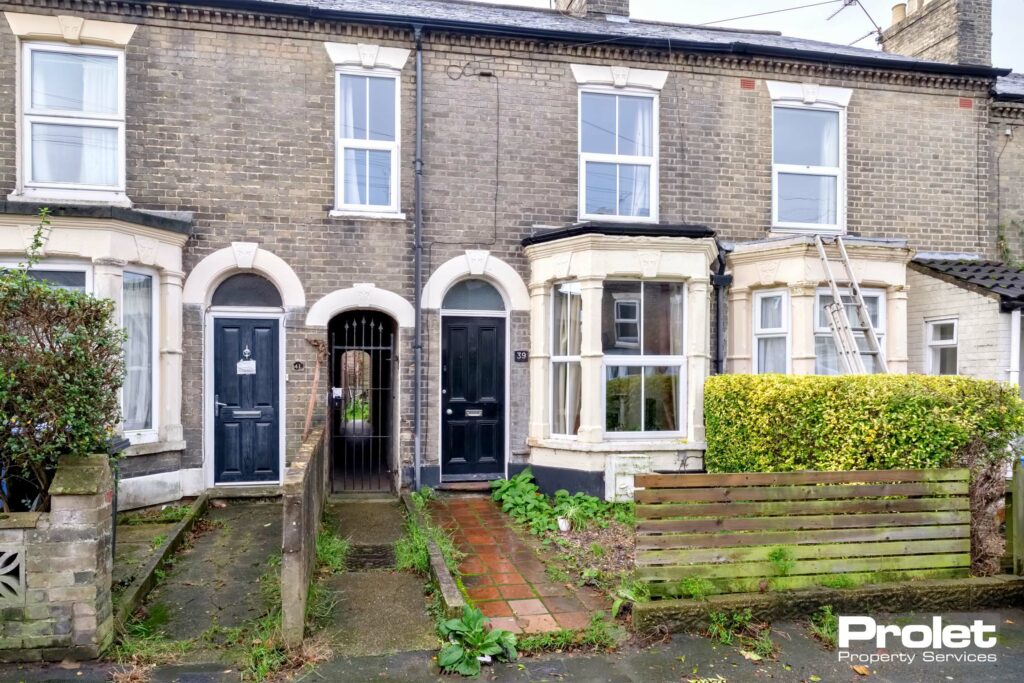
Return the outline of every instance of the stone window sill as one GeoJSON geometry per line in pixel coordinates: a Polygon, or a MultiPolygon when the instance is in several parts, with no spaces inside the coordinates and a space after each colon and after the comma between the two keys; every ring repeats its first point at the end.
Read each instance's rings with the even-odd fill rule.
{"type": "Polygon", "coordinates": [[[575,440],[547,439],[532,439],[528,445],[556,450],[584,452],[624,453],[662,451],[699,450],[705,450],[707,445],[703,442],[689,441],[684,438],[677,438],[650,440],[608,440],[596,443],[588,443],[575,440]]]}
{"type": "Polygon", "coordinates": [[[402,212],[368,211],[345,210],[341,209],[334,209],[329,212],[329,216],[333,218],[359,218],[381,220],[406,220],[406,214],[402,212]]]}
{"type": "Polygon", "coordinates": [[[160,441],[135,444],[127,448],[122,454],[126,456],[138,456],[169,452],[183,451],[186,447],[186,441],[160,441]]]}

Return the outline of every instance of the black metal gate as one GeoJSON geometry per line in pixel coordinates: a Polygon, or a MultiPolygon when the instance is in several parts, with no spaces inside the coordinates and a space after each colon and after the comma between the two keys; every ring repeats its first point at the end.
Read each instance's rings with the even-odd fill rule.
{"type": "Polygon", "coordinates": [[[332,461],[332,490],[337,491],[388,491],[391,486],[390,463],[394,433],[395,418],[392,399],[394,342],[394,321],[387,315],[371,311],[354,311],[339,315],[331,321],[329,330],[331,341],[331,383],[329,400],[330,410],[332,461]]]}

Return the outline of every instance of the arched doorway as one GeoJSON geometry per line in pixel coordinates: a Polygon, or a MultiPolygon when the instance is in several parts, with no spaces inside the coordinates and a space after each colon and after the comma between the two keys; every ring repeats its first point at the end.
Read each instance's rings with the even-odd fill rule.
{"type": "Polygon", "coordinates": [[[332,467],[332,491],[389,491],[393,479],[391,470],[395,435],[395,415],[393,395],[395,344],[395,321],[385,313],[369,310],[353,310],[336,315],[329,324],[331,383],[329,398],[329,414],[332,467]]]}

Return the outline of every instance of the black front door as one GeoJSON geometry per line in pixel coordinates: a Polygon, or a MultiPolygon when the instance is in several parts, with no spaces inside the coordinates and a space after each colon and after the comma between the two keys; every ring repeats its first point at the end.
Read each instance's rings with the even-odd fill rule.
{"type": "Polygon", "coordinates": [[[214,318],[214,371],[215,483],[236,483],[274,481],[279,480],[279,423],[280,367],[279,363],[278,324],[277,319],[252,319],[214,318]]]}
{"type": "Polygon", "coordinates": [[[452,317],[444,316],[442,326],[442,430],[442,476],[447,480],[504,477],[505,410],[505,320],[501,318],[452,317]]]}

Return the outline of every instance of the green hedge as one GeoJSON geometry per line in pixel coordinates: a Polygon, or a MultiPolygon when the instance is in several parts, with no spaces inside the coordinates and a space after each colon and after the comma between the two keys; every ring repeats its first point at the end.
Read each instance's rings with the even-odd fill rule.
{"type": "Polygon", "coordinates": [[[706,467],[709,472],[776,472],[802,470],[906,469],[948,467],[961,463],[969,448],[981,447],[988,459],[1008,460],[1007,444],[1024,431],[1024,403],[1018,398],[1015,386],[963,377],[938,377],[918,375],[850,375],[834,376],[736,375],[711,376],[705,385],[706,467]]]}

